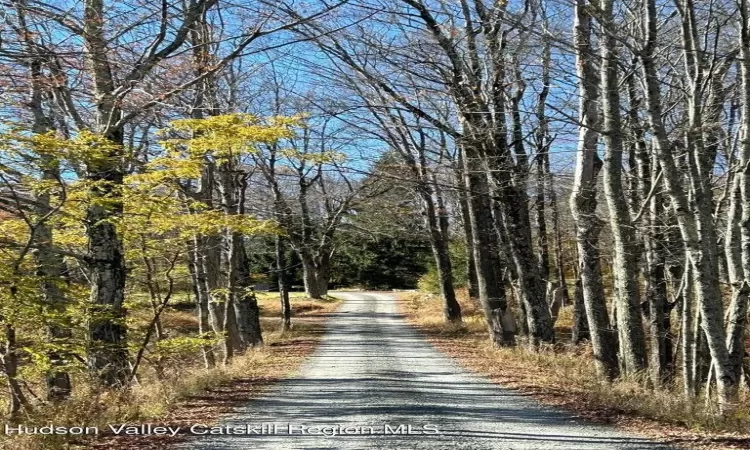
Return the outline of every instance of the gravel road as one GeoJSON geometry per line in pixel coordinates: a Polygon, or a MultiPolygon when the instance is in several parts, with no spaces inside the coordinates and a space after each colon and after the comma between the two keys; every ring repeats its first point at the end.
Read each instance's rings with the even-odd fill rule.
{"type": "MultiPolygon", "coordinates": [[[[260,449],[388,449],[490,449],[517,450],[564,449],[577,450],[664,449],[668,448],[605,426],[587,424],[555,409],[540,406],[537,402],[515,391],[501,388],[482,377],[462,369],[451,359],[438,352],[412,329],[398,313],[394,298],[387,293],[335,293],[346,300],[329,322],[327,332],[319,349],[303,366],[299,375],[274,386],[267,393],[220,421],[216,434],[195,436],[178,448],[187,450],[260,449]]],[[[197,433],[209,431],[198,427],[197,433]]]]}

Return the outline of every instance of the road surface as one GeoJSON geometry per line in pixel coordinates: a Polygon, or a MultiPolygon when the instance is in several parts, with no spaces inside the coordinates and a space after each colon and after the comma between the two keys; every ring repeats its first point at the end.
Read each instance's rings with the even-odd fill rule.
{"type": "Polygon", "coordinates": [[[275,385],[267,393],[220,421],[217,429],[196,428],[196,433],[222,433],[193,436],[178,448],[187,450],[292,449],[378,449],[389,450],[406,449],[539,450],[543,449],[600,450],[668,449],[642,438],[629,435],[609,427],[584,423],[563,412],[542,405],[515,391],[501,388],[484,378],[459,367],[453,360],[437,351],[414,330],[397,311],[396,300],[387,293],[335,293],[346,300],[330,320],[327,331],[319,348],[303,365],[298,376],[275,385]]]}

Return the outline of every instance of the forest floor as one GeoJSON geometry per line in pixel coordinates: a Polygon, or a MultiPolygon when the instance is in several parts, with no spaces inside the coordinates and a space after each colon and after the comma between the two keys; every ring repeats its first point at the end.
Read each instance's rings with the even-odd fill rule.
{"type": "MultiPolygon", "coordinates": [[[[116,399],[103,395],[99,402],[91,397],[74,399],[65,411],[49,411],[44,415],[29,418],[31,423],[45,425],[50,422],[57,424],[68,423],[78,425],[97,426],[101,433],[95,438],[62,440],[59,436],[0,436],[0,450],[98,449],[147,450],[164,449],[182,440],[184,436],[133,436],[115,435],[109,432],[108,425],[126,423],[131,425],[178,426],[195,423],[210,425],[220,416],[262,394],[268,386],[295,374],[304,360],[315,350],[324,331],[327,317],[342,303],[333,296],[324,301],[307,299],[300,293],[294,293],[291,300],[294,313],[292,330],[280,333],[280,305],[277,293],[260,293],[258,297],[265,343],[263,347],[234,358],[229,366],[203,370],[200,354],[186,355],[174,362],[175,366],[166,379],[155,382],[148,373],[144,373],[143,387],[136,386],[129,396],[116,399]]],[[[173,327],[177,325],[188,333],[195,333],[197,322],[192,312],[183,310],[177,306],[164,311],[163,321],[173,327]]]]}
{"type": "MultiPolygon", "coordinates": [[[[617,381],[612,384],[598,381],[589,349],[578,348],[565,344],[557,344],[538,353],[519,348],[495,348],[488,342],[484,320],[479,305],[464,294],[459,296],[464,319],[463,325],[455,326],[443,322],[442,303],[439,297],[420,293],[404,293],[399,296],[401,310],[410,322],[440,351],[458,361],[461,366],[487,377],[494,382],[520,391],[533,397],[542,403],[567,410],[582,418],[599,423],[613,424],[626,431],[635,432],[679,447],[706,450],[750,448],[750,403],[746,392],[742,404],[730,419],[718,421],[712,413],[703,408],[704,400],[698,399],[693,404],[684,400],[677,387],[655,391],[649,388],[645,377],[617,381]]],[[[561,340],[570,336],[572,308],[563,308],[556,324],[556,331],[561,340]]]]}

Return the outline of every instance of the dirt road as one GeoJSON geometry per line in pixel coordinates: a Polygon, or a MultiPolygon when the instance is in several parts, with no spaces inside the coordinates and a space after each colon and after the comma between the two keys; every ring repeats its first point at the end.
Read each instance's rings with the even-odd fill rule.
{"type": "Polygon", "coordinates": [[[178,448],[197,450],[250,449],[475,449],[533,450],[549,449],[604,450],[637,449],[667,449],[645,439],[625,434],[609,427],[583,423],[562,412],[545,407],[515,391],[504,389],[458,366],[453,360],[438,352],[398,315],[395,299],[386,293],[335,293],[347,300],[330,320],[327,332],[318,350],[303,366],[299,375],[276,385],[265,395],[221,420],[217,428],[196,427],[195,433],[222,433],[197,435],[178,448]]]}

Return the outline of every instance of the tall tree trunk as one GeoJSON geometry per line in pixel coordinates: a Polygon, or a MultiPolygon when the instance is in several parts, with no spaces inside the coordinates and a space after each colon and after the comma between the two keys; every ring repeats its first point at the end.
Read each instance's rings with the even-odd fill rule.
{"type": "MultiPolygon", "coordinates": [[[[495,180],[495,185],[501,212],[502,233],[507,237],[511,257],[518,277],[518,289],[526,310],[530,344],[535,347],[542,343],[554,343],[554,331],[550,313],[546,298],[546,285],[542,282],[539,272],[539,264],[534,254],[532,246],[531,225],[526,194],[521,188],[510,185],[516,183],[506,179],[495,180]]],[[[500,167],[493,172],[503,172],[509,169],[500,167]]]]}
{"type": "MultiPolygon", "coordinates": [[[[208,296],[207,303],[208,323],[214,335],[221,338],[222,364],[228,365],[238,348],[238,339],[234,322],[234,313],[229,311],[232,303],[222,291],[228,283],[226,275],[222,270],[225,266],[224,253],[225,240],[222,236],[212,235],[210,236],[199,236],[195,237],[196,257],[196,271],[205,278],[205,284],[202,288],[208,296]]],[[[214,191],[216,186],[215,167],[213,163],[207,163],[203,171],[200,190],[194,197],[209,208],[215,208],[214,191]]]]}
{"type": "Polygon", "coordinates": [[[327,295],[328,281],[328,267],[321,267],[321,253],[313,241],[314,233],[314,227],[308,203],[308,193],[311,183],[305,176],[301,176],[299,180],[299,186],[298,201],[300,208],[302,222],[301,237],[297,243],[298,251],[303,267],[303,276],[306,295],[310,298],[315,299],[322,299],[327,295]]]}
{"type": "Polygon", "coordinates": [[[559,213],[557,203],[557,196],[555,189],[554,180],[549,168],[549,158],[547,158],[547,165],[545,169],[549,186],[548,188],[549,202],[551,213],[552,228],[554,240],[555,256],[555,263],[558,287],[562,290],[563,307],[570,304],[570,298],[565,271],[565,256],[563,251],[561,231],[559,221],[559,213]]]}
{"type": "Polygon", "coordinates": [[[464,152],[463,159],[464,166],[463,171],[465,186],[469,200],[469,214],[473,241],[471,245],[477,269],[477,286],[491,342],[495,345],[502,346],[515,345],[515,323],[511,326],[510,315],[512,314],[508,305],[503,284],[498,270],[500,265],[497,235],[493,222],[491,201],[488,180],[481,163],[477,157],[477,151],[467,149],[468,142],[461,144],[460,151],[464,152]]]}
{"type": "Polygon", "coordinates": [[[547,97],[549,92],[550,82],[550,69],[551,55],[549,42],[546,38],[543,43],[542,62],[542,88],[538,97],[536,110],[537,126],[535,133],[536,159],[536,205],[537,247],[540,270],[540,277],[549,283],[549,269],[550,263],[545,204],[545,191],[547,184],[549,164],[549,127],[548,120],[545,114],[547,97]]]}
{"type": "Polygon", "coordinates": [[[476,262],[472,245],[473,239],[468,197],[465,187],[461,185],[464,179],[460,167],[463,167],[462,152],[458,152],[458,167],[455,172],[456,176],[457,189],[462,221],[462,229],[464,236],[466,255],[466,268],[467,290],[470,298],[479,298],[477,275],[476,262]]]}
{"type": "MultiPolygon", "coordinates": [[[[53,229],[47,221],[40,221],[34,231],[35,245],[34,258],[36,266],[36,276],[41,279],[45,307],[48,313],[47,336],[52,349],[47,352],[51,367],[46,375],[47,399],[51,401],[59,401],[69,397],[72,389],[70,377],[67,371],[62,368],[70,361],[70,355],[60,348],[71,338],[72,334],[66,313],[67,299],[57,283],[67,281],[64,258],[52,250],[53,242],[53,229]]],[[[41,58],[31,58],[29,65],[31,92],[29,106],[33,115],[32,132],[40,135],[54,130],[53,122],[45,112],[44,107],[47,88],[43,85],[42,62],[41,58]]],[[[41,154],[42,180],[46,182],[57,183],[61,182],[59,164],[49,155],[41,154]]],[[[39,218],[46,217],[52,210],[50,194],[43,190],[36,198],[36,213],[39,218]]],[[[27,40],[27,50],[30,55],[37,54],[37,46],[27,40]]],[[[26,28],[25,17],[21,9],[19,15],[26,33],[29,33],[24,39],[30,39],[31,35],[26,28]]]]}
{"type": "Polygon", "coordinates": [[[231,238],[233,247],[231,257],[233,261],[232,268],[232,281],[230,289],[235,293],[233,304],[237,326],[238,335],[242,343],[243,348],[250,348],[260,346],[263,342],[260,321],[260,313],[257,298],[250,283],[248,260],[242,237],[239,233],[233,233],[231,238]]]}
{"type": "Polygon", "coordinates": [[[703,386],[709,387],[714,385],[713,379],[709,380],[712,370],[712,360],[706,334],[702,326],[702,317],[701,306],[698,302],[695,314],[696,319],[692,330],[694,343],[693,352],[693,371],[696,387],[697,394],[703,386]]]}
{"type": "MultiPolygon", "coordinates": [[[[5,336],[2,353],[0,356],[0,363],[2,363],[4,373],[8,381],[10,398],[9,407],[10,418],[15,419],[20,411],[28,405],[28,401],[23,392],[22,386],[18,378],[18,348],[16,336],[16,329],[12,324],[6,323],[4,326],[5,336]]],[[[11,290],[16,289],[12,285],[11,290]]]]}
{"type": "MultiPolygon", "coordinates": [[[[249,276],[246,251],[244,247],[242,235],[234,230],[228,230],[223,234],[222,255],[223,278],[227,288],[228,294],[225,320],[233,315],[233,320],[229,318],[229,325],[226,330],[231,334],[236,330],[235,349],[241,352],[248,348],[262,344],[262,338],[259,319],[259,311],[256,298],[249,281],[249,276]]],[[[242,213],[242,206],[244,201],[243,188],[238,179],[238,172],[235,168],[236,162],[231,158],[219,165],[218,170],[219,190],[221,194],[224,213],[229,216],[234,216],[242,213]]]]}
{"type": "MultiPolygon", "coordinates": [[[[200,253],[203,242],[199,236],[195,236],[191,241],[187,242],[188,250],[188,266],[192,284],[193,293],[196,300],[196,314],[198,321],[198,332],[202,339],[207,339],[206,335],[209,331],[209,305],[210,297],[206,275],[204,270],[205,266],[200,259],[200,253]]],[[[216,361],[212,346],[210,344],[202,345],[201,351],[203,355],[205,369],[215,367],[216,361]]]]}
{"type": "Polygon", "coordinates": [[[327,295],[328,279],[326,273],[327,269],[320,266],[318,258],[309,251],[304,251],[300,253],[300,258],[302,262],[303,272],[303,278],[306,296],[313,299],[322,299],[327,295]]]}
{"type": "Polygon", "coordinates": [[[616,295],[620,356],[626,373],[635,373],[644,369],[646,365],[645,335],[643,329],[638,291],[638,269],[636,263],[636,238],[622,184],[623,132],[620,111],[617,40],[612,30],[613,16],[613,0],[603,0],[601,4],[601,15],[603,24],[608,30],[601,39],[601,98],[604,117],[603,124],[606,151],[604,161],[604,190],[609,210],[611,227],[614,240],[614,249],[613,272],[616,295]]]}
{"type": "Polygon", "coordinates": [[[571,342],[575,345],[581,344],[585,341],[590,340],[590,336],[582,285],[582,281],[580,277],[576,277],[574,292],[573,309],[573,320],[571,342]]]}
{"type": "Polygon", "coordinates": [[[277,272],[281,311],[282,327],[282,332],[290,330],[292,326],[291,321],[291,317],[292,313],[289,295],[289,287],[287,279],[287,265],[286,254],[284,246],[284,239],[281,235],[277,235],[275,240],[276,260],[276,268],[277,272]]]}
{"type": "MultiPolygon", "coordinates": [[[[683,390],[686,398],[693,398],[696,394],[696,383],[694,359],[695,358],[696,346],[695,335],[693,331],[696,326],[695,314],[696,308],[693,290],[692,270],[686,264],[684,270],[684,280],[681,288],[682,292],[682,310],[681,314],[682,318],[681,328],[682,332],[682,364],[683,390]]],[[[686,263],[688,258],[686,254],[686,263]]]]}
{"type": "Polygon", "coordinates": [[[598,246],[598,240],[603,224],[596,214],[596,180],[602,164],[597,155],[597,149],[599,120],[597,104],[599,97],[594,61],[594,52],[591,46],[591,20],[585,0],[577,0],[575,6],[575,22],[574,29],[577,65],[580,87],[580,129],[574,183],[570,201],[571,212],[575,221],[579,260],[579,273],[591,340],[598,373],[612,380],[618,375],[619,369],[616,352],[617,345],[616,336],[612,331],[607,311],[601,279],[601,270],[598,246]]]}
{"type": "Polygon", "coordinates": [[[234,357],[243,352],[244,348],[238,333],[233,296],[223,294],[219,296],[219,301],[216,305],[221,312],[220,316],[223,320],[221,328],[225,337],[225,348],[223,365],[228,366],[234,357]]]}
{"type": "Polygon", "coordinates": [[[121,128],[113,128],[112,123],[120,119],[122,113],[115,92],[115,84],[110,64],[104,27],[105,22],[103,0],[85,0],[84,5],[84,33],[87,62],[89,66],[97,101],[96,108],[97,130],[110,146],[104,149],[104,155],[92,156],[87,163],[86,180],[92,184],[89,193],[93,200],[87,208],[85,221],[88,240],[87,258],[91,285],[91,312],[89,322],[89,338],[88,361],[89,370],[107,386],[126,386],[129,376],[129,368],[126,338],[125,313],[123,306],[126,275],[126,270],[122,242],[116,228],[116,223],[123,215],[123,206],[119,191],[123,183],[123,132],[121,128]],[[106,204],[100,200],[106,198],[106,204]]]}
{"type": "MultiPolygon", "coordinates": [[[[231,338],[224,330],[224,303],[217,302],[212,292],[219,287],[221,258],[219,239],[215,236],[195,236],[189,244],[189,267],[193,282],[193,288],[196,298],[196,310],[199,332],[204,339],[208,339],[207,332],[211,331],[214,338],[220,338],[224,364],[229,363],[233,352],[231,338]]],[[[206,21],[207,10],[203,8],[189,34],[189,40],[192,47],[192,65],[194,77],[203,79],[196,86],[191,113],[192,119],[203,119],[206,115],[214,116],[219,114],[215,90],[215,77],[206,73],[211,64],[210,45],[210,30],[206,21]]],[[[214,209],[214,193],[216,189],[216,170],[215,163],[205,158],[201,175],[199,189],[194,193],[186,193],[209,209],[214,209]]],[[[212,345],[208,344],[201,347],[206,368],[216,367],[216,358],[212,345]]],[[[191,209],[191,213],[197,212],[191,209]]]]}
{"type": "MultiPolygon", "coordinates": [[[[189,245],[189,249],[195,252],[192,259],[195,273],[193,282],[196,295],[199,332],[207,334],[209,327],[214,337],[220,338],[223,364],[228,364],[232,357],[235,338],[230,333],[225,331],[226,302],[217,291],[222,288],[221,259],[221,249],[222,239],[217,235],[201,236],[195,235],[189,245]]],[[[200,186],[196,192],[185,191],[186,195],[199,202],[209,209],[215,208],[214,193],[216,188],[215,167],[212,162],[206,162],[201,175],[200,186]]],[[[215,357],[211,345],[206,345],[203,349],[205,365],[215,365],[215,357]]],[[[196,110],[195,114],[202,118],[201,110],[196,110]]],[[[197,212],[191,209],[190,213],[197,212]]]]}
{"type": "Polygon", "coordinates": [[[453,281],[453,268],[450,253],[450,232],[449,213],[446,207],[440,187],[435,174],[433,172],[432,181],[433,188],[435,195],[435,205],[442,246],[444,250],[440,252],[442,254],[440,258],[446,260],[442,263],[445,269],[450,275],[450,280],[444,283],[446,289],[448,293],[445,300],[444,314],[447,320],[457,322],[461,321],[461,309],[455,295],[455,291],[453,281]]]}
{"type": "Polygon", "coordinates": [[[440,283],[441,296],[443,301],[443,314],[446,322],[461,322],[461,309],[456,299],[453,281],[453,273],[448,244],[448,230],[447,213],[435,183],[426,179],[426,167],[422,165],[418,189],[425,208],[425,218],[430,237],[430,241],[440,283]]]}
{"type": "MultiPolygon", "coordinates": [[[[95,198],[108,198],[108,207],[96,202],[88,207],[86,221],[88,245],[89,277],[92,285],[91,294],[91,310],[89,322],[89,368],[106,386],[125,386],[128,381],[129,370],[126,340],[125,311],[123,307],[126,272],[122,244],[113,221],[122,217],[123,207],[121,201],[117,200],[117,188],[122,184],[123,176],[120,167],[96,163],[89,166],[88,180],[95,183],[91,193],[95,198]]],[[[121,140],[121,136],[111,136],[111,141],[121,140]]],[[[117,152],[111,155],[119,165],[117,152]]]]}
{"type": "Polygon", "coordinates": [[[443,300],[443,311],[444,319],[448,322],[461,322],[461,311],[455,295],[452,272],[452,265],[449,252],[446,244],[439,229],[434,229],[437,227],[434,207],[428,207],[428,218],[431,237],[431,244],[440,282],[441,296],[443,300]]]}
{"type": "Polygon", "coordinates": [[[199,270],[205,274],[206,282],[206,290],[209,296],[208,311],[209,324],[215,336],[221,337],[221,344],[223,356],[223,363],[227,365],[234,355],[234,343],[235,339],[232,333],[225,328],[227,310],[226,299],[216,291],[221,288],[221,276],[220,272],[221,260],[220,254],[221,240],[215,236],[206,236],[201,239],[198,255],[199,270]]]}
{"type": "Polygon", "coordinates": [[[655,385],[659,385],[669,381],[673,373],[673,354],[670,317],[671,311],[667,298],[667,285],[665,275],[665,266],[664,255],[659,243],[663,236],[659,229],[660,217],[663,213],[663,207],[658,194],[651,199],[651,208],[649,229],[647,233],[651,234],[646,241],[647,277],[647,290],[646,295],[649,309],[650,366],[651,377],[655,385]]]}
{"type": "MultiPolygon", "coordinates": [[[[70,375],[63,367],[69,362],[70,358],[66,351],[62,350],[72,336],[66,313],[67,300],[57,283],[65,281],[65,264],[62,258],[51,250],[52,240],[52,230],[47,224],[37,227],[35,235],[38,247],[34,254],[37,266],[36,275],[42,279],[44,300],[44,304],[48,311],[49,323],[47,327],[49,342],[53,347],[48,353],[51,369],[46,375],[47,395],[48,400],[57,401],[68,398],[72,390],[70,375]]],[[[46,195],[41,199],[37,199],[44,208],[49,208],[49,199],[46,195]]]]}
{"type": "MultiPolygon", "coordinates": [[[[544,155],[537,155],[536,187],[535,218],[537,229],[537,247],[540,270],[540,275],[543,280],[549,280],[549,263],[550,265],[548,238],[546,222],[545,199],[545,182],[544,159],[544,155]]],[[[542,142],[541,146],[546,146],[542,142]]]]}
{"type": "Polygon", "coordinates": [[[330,275],[331,267],[330,262],[332,254],[330,249],[325,245],[318,249],[319,253],[316,258],[317,274],[320,292],[325,296],[328,295],[331,273],[330,275]]]}

